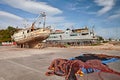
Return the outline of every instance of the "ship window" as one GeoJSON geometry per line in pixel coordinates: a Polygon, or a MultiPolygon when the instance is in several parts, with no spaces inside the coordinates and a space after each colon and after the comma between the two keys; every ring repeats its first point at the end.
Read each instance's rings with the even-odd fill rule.
{"type": "Polygon", "coordinates": [[[60,35],[60,38],[62,38],[62,35],[60,35]]]}
{"type": "Polygon", "coordinates": [[[30,30],[33,31],[33,29],[30,30]]]}
{"type": "Polygon", "coordinates": [[[70,34],[70,36],[77,36],[77,34],[70,34]]]}
{"type": "Polygon", "coordinates": [[[88,35],[88,33],[82,33],[82,35],[88,35]]]}
{"type": "Polygon", "coordinates": [[[59,38],[56,36],[51,36],[48,38],[59,38]]]}
{"type": "Polygon", "coordinates": [[[65,33],[68,34],[68,32],[65,33]]]}
{"type": "Polygon", "coordinates": [[[29,30],[27,30],[27,33],[29,33],[29,30]]]}
{"type": "Polygon", "coordinates": [[[54,36],[54,38],[57,38],[57,36],[54,36]]]}

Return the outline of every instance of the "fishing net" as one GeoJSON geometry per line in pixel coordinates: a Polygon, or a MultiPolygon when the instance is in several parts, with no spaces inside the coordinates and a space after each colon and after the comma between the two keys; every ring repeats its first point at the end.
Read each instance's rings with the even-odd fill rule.
{"type": "Polygon", "coordinates": [[[74,57],[77,58],[73,60],[61,59],[57,59],[53,60],[51,64],[48,69],[52,71],[46,72],[47,77],[48,76],[52,75],[65,76],[65,80],[77,80],[77,79],[76,75],[83,76],[85,74],[96,72],[104,72],[109,73],[116,74],[120,76],[120,72],[117,72],[111,69],[105,64],[102,63],[102,59],[103,61],[106,60],[111,59],[115,56],[107,56],[102,54],[102,55],[85,54],[84,56],[89,57],[89,59],[87,58],[86,57],[83,61],[83,58],[78,57],[74,57]]]}

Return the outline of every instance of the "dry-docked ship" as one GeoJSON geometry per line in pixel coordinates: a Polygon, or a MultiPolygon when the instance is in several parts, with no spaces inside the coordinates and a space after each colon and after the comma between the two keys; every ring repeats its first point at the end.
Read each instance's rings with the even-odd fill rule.
{"type": "Polygon", "coordinates": [[[81,29],[76,29],[72,30],[70,29],[66,29],[66,31],[58,30],[55,31],[51,33],[49,37],[48,37],[46,41],[49,43],[66,43],[72,45],[80,45],[91,44],[97,41],[97,37],[95,35],[93,30],[90,30],[86,27],[81,29]]]}
{"type": "Polygon", "coordinates": [[[21,30],[16,33],[14,33],[14,35],[12,37],[17,44],[18,46],[23,47],[33,47],[39,43],[40,42],[41,42],[49,37],[50,33],[50,28],[46,27],[45,26],[45,21],[46,17],[45,13],[41,13],[35,21],[33,22],[31,27],[26,29],[21,30]],[[42,18],[44,19],[43,26],[43,28],[41,28],[35,29],[35,25],[37,21],[38,23],[38,19],[39,21],[41,17],[42,18]]]}

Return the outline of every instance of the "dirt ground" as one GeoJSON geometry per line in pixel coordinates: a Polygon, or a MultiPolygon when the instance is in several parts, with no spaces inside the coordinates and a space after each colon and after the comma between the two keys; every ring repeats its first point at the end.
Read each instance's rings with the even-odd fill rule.
{"type": "MultiPolygon", "coordinates": [[[[53,59],[60,58],[64,58],[68,59],[72,57],[79,56],[80,54],[87,53],[104,54],[115,55],[120,56],[120,50],[112,49],[103,49],[81,48],[76,47],[68,48],[53,48],[35,49],[19,48],[13,47],[15,46],[10,47],[0,46],[0,80],[65,80],[64,77],[54,76],[45,76],[45,72],[46,72],[48,67],[53,59]]],[[[100,74],[98,73],[85,74],[83,77],[77,76],[78,78],[78,80],[119,80],[120,78],[120,76],[114,74],[106,73],[101,72],[100,74]]],[[[109,63],[109,67],[116,71],[120,72],[120,61],[117,62],[109,63]]]]}
{"type": "Polygon", "coordinates": [[[120,52],[120,43],[116,44],[118,43],[106,43],[96,46],[73,46],[70,48],[74,48],[85,49],[91,49],[104,50],[119,50],[120,52]]]}

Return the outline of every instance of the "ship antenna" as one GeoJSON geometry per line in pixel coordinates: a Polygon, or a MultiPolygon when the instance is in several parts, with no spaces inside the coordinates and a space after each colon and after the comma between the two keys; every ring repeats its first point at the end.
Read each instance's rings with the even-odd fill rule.
{"type": "Polygon", "coordinates": [[[41,15],[42,16],[44,21],[43,24],[43,28],[45,28],[46,16],[45,12],[42,12],[41,15]]]}
{"type": "MultiPolygon", "coordinates": [[[[41,16],[40,14],[32,24],[31,28],[34,29],[34,24],[35,26],[36,22],[40,20],[40,17],[43,17],[43,28],[45,28],[46,15],[45,12],[39,13],[41,14],[41,16]]],[[[41,23],[40,21],[39,24],[41,23]]]]}
{"type": "Polygon", "coordinates": [[[72,30],[74,30],[73,24],[71,27],[72,30]]]}
{"type": "Polygon", "coordinates": [[[28,25],[27,22],[28,24],[28,20],[26,19],[22,20],[25,22],[23,24],[24,26],[25,29],[28,25]]]}
{"type": "Polygon", "coordinates": [[[93,24],[92,30],[93,38],[94,36],[94,28],[95,26],[93,24]]]}

